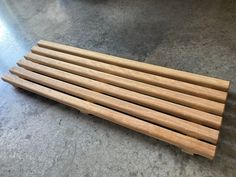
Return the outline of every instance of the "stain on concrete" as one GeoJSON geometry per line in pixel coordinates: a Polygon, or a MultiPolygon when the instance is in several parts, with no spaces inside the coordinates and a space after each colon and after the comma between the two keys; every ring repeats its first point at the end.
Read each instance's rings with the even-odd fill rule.
{"type": "Polygon", "coordinates": [[[32,136],[31,135],[27,135],[26,134],[25,139],[31,139],[32,136]]]}

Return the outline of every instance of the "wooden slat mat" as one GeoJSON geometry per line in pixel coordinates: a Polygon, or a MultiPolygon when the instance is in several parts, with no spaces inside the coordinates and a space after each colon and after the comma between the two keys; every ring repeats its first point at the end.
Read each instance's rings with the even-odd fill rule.
{"type": "Polygon", "coordinates": [[[164,141],[174,145],[191,154],[197,154],[211,159],[215,156],[216,146],[219,136],[219,131],[221,124],[229,87],[229,81],[194,74],[139,62],[68,46],[46,41],[39,41],[24,58],[18,61],[18,67],[14,67],[10,69],[11,74],[3,76],[2,79],[17,87],[22,88],[75,108],[83,112],[94,115],[147,135],[164,141]]]}

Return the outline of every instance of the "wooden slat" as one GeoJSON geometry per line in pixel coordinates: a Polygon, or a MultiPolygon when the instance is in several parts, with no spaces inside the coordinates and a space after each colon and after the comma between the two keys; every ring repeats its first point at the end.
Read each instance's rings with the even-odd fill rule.
{"type": "Polygon", "coordinates": [[[21,77],[26,79],[46,86],[63,92],[72,95],[97,103],[128,114],[160,125],[186,134],[196,138],[204,140],[215,144],[218,139],[219,131],[194,123],[181,119],[162,113],[125,101],[109,96],[74,85],[55,79],[39,74],[17,67],[13,67],[10,71],[15,74],[21,77]]]}
{"type": "Polygon", "coordinates": [[[228,81],[223,80],[205,76],[200,75],[182,71],[180,71],[164,67],[139,62],[126,59],[109,55],[78,48],[46,41],[42,40],[41,39],[38,43],[39,46],[71,54],[84,57],[90,58],[95,60],[104,62],[120,66],[137,70],[166,77],[171,78],[178,80],[184,81],[195,84],[224,91],[227,91],[229,87],[230,82],[228,81]]]}
{"type": "Polygon", "coordinates": [[[105,82],[114,85],[132,90],[156,97],[173,102],[177,103],[194,108],[211,113],[218,115],[222,115],[224,110],[225,105],[224,104],[201,98],[166,89],[136,81],[105,73],[87,68],[72,64],[60,61],[46,57],[31,53],[25,56],[28,60],[62,70],[87,77],[105,82]]]}
{"type": "Polygon", "coordinates": [[[51,50],[36,46],[34,46],[31,50],[35,53],[41,55],[49,57],[70,63],[75,64],[93,69],[104,72],[114,74],[118,76],[135,80],[150,84],[151,84],[180,92],[189,94],[219,102],[224,103],[226,100],[227,96],[227,92],[225,92],[209,88],[188,83],[155,75],[146,73],[125,68],[113,65],[92,60],[64,53],[51,50]]]}
{"type": "Polygon", "coordinates": [[[6,75],[2,79],[16,86],[38,94],[72,107],[87,112],[96,116],[110,121],[123,126],[139,132],[155,138],[160,139],[169,143],[177,146],[189,152],[195,153],[211,159],[214,157],[216,148],[215,146],[201,141],[181,134],[152,124],[124,114],[89,102],[74,97],[54,90],[25,80],[11,75],[6,75]]]}
{"type": "Polygon", "coordinates": [[[116,97],[122,99],[154,109],[192,121],[201,124],[218,129],[221,125],[222,117],[194,109],[163,100],[142,94],[104,83],[87,78],[83,77],[56,69],[52,68],[32,62],[24,59],[17,62],[17,64],[29,70],[61,80],[84,87],[116,97]]]}
{"type": "Polygon", "coordinates": [[[26,55],[24,59],[18,62],[19,67],[14,67],[9,71],[15,75],[4,76],[3,79],[13,85],[52,99],[80,110],[82,112],[96,116],[113,122],[131,129],[170,143],[177,146],[189,154],[198,154],[211,159],[214,157],[220,129],[222,121],[222,115],[224,110],[229,82],[218,79],[212,78],[152,65],[142,63],[76,48],[44,41],[39,41],[38,46],[32,47],[32,52],[26,55]]]}

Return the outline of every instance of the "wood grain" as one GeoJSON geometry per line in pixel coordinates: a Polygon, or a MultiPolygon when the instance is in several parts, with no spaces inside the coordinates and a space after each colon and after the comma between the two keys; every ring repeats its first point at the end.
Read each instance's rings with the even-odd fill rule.
{"type": "Polygon", "coordinates": [[[159,76],[143,72],[133,70],[106,63],[96,61],[89,59],[76,56],[56,51],[51,50],[36,46],[34,46],[31,50],[35,53],[41,55],[60,60],[66,62],[86,67],[100,71],[131,79],[150,84],[185,93],[196,96],[223,103],[226,101],[227,96],[227,92],[225,92],[209,88],[188,83],[180,81],[159,76]]]}
{"type": "Polygon", "coordinates": [[[168,68],[149,64],[135,61],[122,58],[105,54],[78,48],[65,45],[47,41],[41,39],[38,43],[39,46],[71,54],[88,58],[120,66],[141,71],[148,73],[154,74],[183,81],[208,87],[224,91],[228,91],[230,83],[231,82],[220,79],[205,76],[197,74],[181,71],[168,68]]]}
{"type": "Polygon", "coordinates": [[[142,93],[157,97],[166,100],[183,105],[218,115],[223,115],[225,104],[213,101],[182,93],[159,87],[125,78],[94,70],[76,65],[69,63],[57,60],[47,57],[31,53],[30,53],[25,56],[28,60],[48,66],[62,70],[79,75],[90,78],[121,87],[142,93]]]}

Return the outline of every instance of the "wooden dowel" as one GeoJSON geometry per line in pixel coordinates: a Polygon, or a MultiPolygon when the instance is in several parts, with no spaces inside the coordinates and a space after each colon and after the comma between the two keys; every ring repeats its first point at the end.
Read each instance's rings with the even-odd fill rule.
{"type": "Polygon", "coordinates": [[[11,75],[5,75],[2,79],[12,84],[13,85],[27,90],[38,94],[56,101],[80,110],[84,110],[91,114],[128,128],[147,135],[164,141],[177,146],[190,152],[193,152],[194,154],[198,154],[211,159],[214,157],[216,148],[215,146],[201,141],[172,131],[152,124],[121,113],[86,101],[65,94],[25,80],[11,75]]]}
{"type": "Polygon", "coordinates": [[[184,105],[189,107],[194,108],[211,113],[218,115],[222,115],[224,110],[225,105],[224,104],[189,95],[166,89],[136,81],[105,73],[87,68],[72,64],[60,61],[46,57],[31,53],[25,56],[28,60],[48,66],[66,71],[72,73],[97,80],[114,85],[121,87],[139,92],[166,100],[184,105]]]}
{"type": "Polygon", "coordinates": [[[132,102],[154,109],[180,117],[197,123],[218,129],[221,125],[222,117],[194,109],[184,106],[167,101],[163,100],[153,97],[128,90],[108,84],[83,77],[56,69],[52,68],[36,63],[24,59],[17,62],[18,65],[32,71],[68,82],[74,84],[87,88],[119,98],[132,102]]]}
{"type": "Polygon", "coordinates": [[[67,53],[79,56],[90,58],[95,60],[104,62],[120,66],[145,72],[179,80],[212,88],[224,91],[228,91],[230,82],[221,79],[213,78],[196,74],[191,73],[172,69],[155,65],[139,62],[122,58],[109,55],[82,49],[69,46],[46,41],[42,40],[41,39],[38,43],[39,46],[67,53]]]}
{"type": "Polygon", "coordinates": [[[155,123],[168,128],[173,129],[191,136],[200,139],[216,144],[218,139],[219,131],[197,124],[162,113],[125,101],[93,91],[77,86],[55,79],[23,69],[24,68],[14,67],[10,71],[15,74],[21,77],[26,79],[46,86],[63,92],[72,95],[77,96],[86,100],[106,106],[139,118],[155,123]]]}
{"type": "Polygon", "coordinates": [[[196,96],[223,103],[226,101],[227,96],[227,92],[225,92],[209,88],[188,83],[180,81],[159,76],[142,72],[129,69],[117,66],[88,59],[68,54],[43,48],[41,47],[35,46],[31,49],[34,53],[56,59],[70,63],[75,64],[93,69],[100,71],[135,80],[154,85],[181,92],[196,96]]]}

